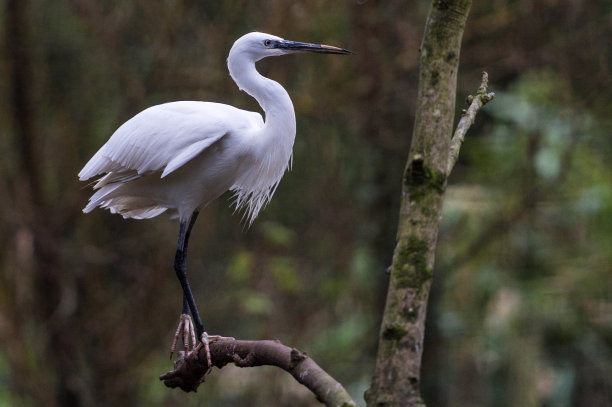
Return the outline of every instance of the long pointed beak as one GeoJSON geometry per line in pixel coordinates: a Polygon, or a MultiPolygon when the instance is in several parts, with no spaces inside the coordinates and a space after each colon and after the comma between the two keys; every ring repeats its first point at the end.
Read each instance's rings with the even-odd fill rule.
{"type": "Polygon", "coordinates": [[[308,43],[283,40],[284,41],[279,41],[275,44],[275,48],[286,50],[290,52],[302,52],[302,51],[319,53],[336,54],[354,54],[351,51],[341,48],[333,46],[321,44],[314,44],[308,43]]]}

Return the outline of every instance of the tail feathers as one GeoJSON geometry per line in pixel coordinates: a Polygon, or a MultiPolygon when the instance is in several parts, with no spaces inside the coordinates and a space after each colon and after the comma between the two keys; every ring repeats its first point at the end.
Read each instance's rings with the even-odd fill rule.
{"type": "Polygon", "coordinates": [[[83,210],[84,213],[89,213],[97,207],[108,209],[113,213],[121,214],[124,218],[143,219],[152,218],[159,215],[167,210],[168,208],[152,202],[151,200],[138,197],[122,196],[114,196],[113,192],[122,185],[120,184],[112,184],[104,186],[92,195],[87,205],[83,210]]]}
{"type": "Polygon", "coordinates": [[[151,207],[132,210],[120,212],[120,213],[124,218],[143,219],[147,219],[155,217],[165,212],[168,208],[156,206],[151,206],[151,207]]]}
{"type": "Polygon", "coordinates": [[[143,176],[136,171],[124,171],[122,172],[111,172],[99,178],[96,182],[93,188],[95,189],[99,189],[106,186],[112,186],[113,184],[119,186],[130,181],[135,180],[143,176]]]}

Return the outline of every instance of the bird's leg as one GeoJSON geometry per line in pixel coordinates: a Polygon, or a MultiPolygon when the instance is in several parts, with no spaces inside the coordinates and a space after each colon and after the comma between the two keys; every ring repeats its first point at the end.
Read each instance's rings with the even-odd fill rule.
{"type": "Polygon", "coordinates": [[[184,344],[188,344],[190,336],[195,347],[195,340],[193,330],[194,324],[197,337],[201,339],[204,330],[187,277],[186,258],[189,236],[197,218],[199,212],[195,211],[190,218],[188,223],[182,220],[180,224],[178,241],[174,264],[175,271],[183,289],[183,307],[179,324],[175,336],[171,350],[173,351],[179,336],[182,332],[184,344]]]}

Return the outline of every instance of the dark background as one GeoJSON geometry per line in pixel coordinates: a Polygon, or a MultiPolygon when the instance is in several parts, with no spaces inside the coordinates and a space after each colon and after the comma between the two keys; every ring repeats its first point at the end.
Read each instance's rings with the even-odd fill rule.
{"type": "MultiPolygon", "coordinates": [[[[417,88],[419,48],[429,1],[190,1],[0,0],[0,259],[0,406],[178,405],[193,406],[316,406],[314,397],[283,372],[271,368],[215,370],[195,395],[165,388],[157,377],[171,368],[168,350],[181,306],[181,294],[172,266],[178,224],[164,215],[148,221],[125,220],[102,210],[81,214],[91,190],[76,179],[79,170],[120,124],[149,105],[175,100],[211,100],[259,111],[257,104],[233,85],[224,62],[234,39],[257,29],[292,40],[325,43],[355,50],[354,56],[293,55],[259,62],[259,71],[285,85],[294,102],[298,125],[293,168],[282,181],[273,200],[247,231],[224,197],[201,213],[190,244],[190,277],[208,332],[248,339],[277,338],[310,354],[360,401],[372,375],[380,321],[394,241],[403,168],[410,143],[417,88]]],[[[465,143],[447,189],[427,329],[423,370],[423,394],[429,406],[612,406],[612,190],[611,5],[603,0],[475,1],[464,37],[458,84],[458,112],[478,86],[482,69],[487,71],[496,97],[480,114],[465,143]]]]}

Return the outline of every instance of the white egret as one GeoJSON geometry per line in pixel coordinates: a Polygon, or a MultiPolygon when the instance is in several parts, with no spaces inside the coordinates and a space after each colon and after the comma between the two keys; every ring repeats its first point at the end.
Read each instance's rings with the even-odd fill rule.
{"type": "Polygon", "coordinates": [[[265,113],[265,121],[259,113],[242,110],[225,104],[194,101],[180,101],[153,106],[141,112],[120,126],[78,174],[81,182],[100,175],[94,186],[95,191],[83,211],[87,213],[98,207],[105,208],[126,218],[142,219],[154,217],[166,211],[173,213],[180,221],[178,243],[174,263],[174,268],[183,290],[183,309],[171,350],[181,334],[186,349],[196,342],[193,323],[199,339],[207,338],[186,275],[186,253],[190,234],[200,210],[228,190],[234,191],[236,208],[243,211],[249,226],[270,200],[280,180],[290,164],[296,131],[296,121],[293,105],[287,92],[280,84],[259,74],[255,66],[256,62],[266,57],[304,51],[332,54],[349,54],[348,50],[331,46],[290,41],[269,34],[254,32],[240,37],[231,48],[227,62],[229,73],[240,89],[255,98],[265,113]]]}

